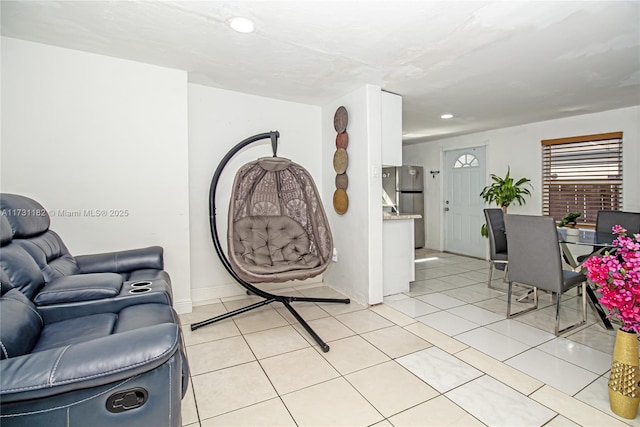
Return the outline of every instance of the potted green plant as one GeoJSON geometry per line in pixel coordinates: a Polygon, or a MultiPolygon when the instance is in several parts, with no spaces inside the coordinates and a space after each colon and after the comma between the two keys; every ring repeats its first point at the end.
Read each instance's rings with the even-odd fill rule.
{"type": "Polygon", "coordinates": [[[581,216],[581,212],[569,212],[564,216],[558,224],[558,227],[565,227],[567,235],[572,235],[570,236],[578,235],[579,231],[576,227],[577,223],[576,219],[581,216]]]}
{"type": "Polygon", "coordinates": [[[562,218],[558,225],[560,227],[568,227],[573,228],[575,227],[577,223],[576,219],[581,216],[582,212],[569,212],[562,218]]]}
{"type": "MultiPolygon", "coordinates": [[[[524,177],[516,180],[510,176],[510,168],[509,166],[505,177],[500,177],[494,174],[490,175],[492,181],[491,185],[485,187],[480,194],[484,201],[488,203],[494,203],[501,207],[504,213],[507,214],[507,209],[513,202],[522,205],[526,203],[525,196],[530,196],[531,180],[524,177]]],[[[488,237],[488,232],[484,223],[480,231],[483,236],[488,237]]]]}

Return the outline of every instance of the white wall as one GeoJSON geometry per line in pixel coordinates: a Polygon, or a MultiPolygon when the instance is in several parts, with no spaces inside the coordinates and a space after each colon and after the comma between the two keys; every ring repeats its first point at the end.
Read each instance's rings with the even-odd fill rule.
{"type": "MultiPolygon", "coordinates": [[[[222,156],[235,144],[252,135],[273,130],[281,131],[280,156],[289,157],[309,170],[321,192],[340,259],[326,271],[324,281],[360,303],[375,304],[382,301],[382,251],[380,87],[367,85],[320,108],[189,84],[186,72],[2,37],[1,100],[0,191],[32,196],[52,212],[97,209],[128,209],[128,217],[52,217],[52,228],[61,234],[73,254],[109,251],[157,244],[164,246],[166,267],[172,276],[176,309],[188,313],[192,304],[242,292],[222,267],[214,251],[209,230],[208,195],[211,178],[222,156]],[[332,117],[340,104],[349,111],[349,169],[349,210],[341,216],[332,207],[335,175],[332,164],[336,141],[332,117]]],[[[526,206],[510,208],[510,212],[538,214],[541,210],[540,140],[611,131],[624,131],[625,178],[624,210],[640,211],[640,183],[636,159],[640,158],[640,106],[496,130],[403,147],[403,157],[428,170],[442,170],[443,149],[487,145],[488,173],[504,174],[508,163],[514,175],[531,177],[535,189],[526,206]]],[[[425,194],[427,247],[442,249],[442,173],[433,179],[427,174],[425,194]]],[[[221,182],[217,206],[226,206],[233,174],[244,162],[272,154],[267,139],[238,154],[228,166],[221,182]]],[[[222,233],[226,233],[226,208],[217,214],[222,233]]]]}
{"type": "MultiPolygon", "coordinates": [[[[277,100],[193,84],[189,84],[189,174],[191,265],[192,295],[195,304],[201,304],[212,299],[242,294],[244,290],[237,285],[223,267],[215,251],[212,241],[209,219],[209,190],[213,175],[223,156],[236,144],[253,135],[276,130],[281,134],[277,156],[289,158],[308,170],[322,195],[322,177],[323,171],[321,148],[322,142],[320,124],[321,111],[320,107],[277,100]]],[[[241,166],[260,157],[272,156],[270,140],[264,139],[247,147],[235,156],[225,168],[218,186],[216,201],[217,212],[216,217],[220,240],[226,250],[227,212],[233,178],[241,166]]],[[[331,198],[323,200],[327,212],[331,207],[331,198]]],[[[320,277],[308,281],[321,281],[320,277]]]]}
{"type": "Polygon", "coordinates": [[[76,255],[161,244],[165,249],[165,268],[171,274],[176,308],[181,312],[191,311],[190,298],[187,109],[187,72],[2,37],[2,78],[1,191],[26,195],[38,201],[55,214],[50,227],[60,234],[71,252],[76,255]],[[64,217],[60,211],[120,209],[129,211],[127,217],[64,217]]]}
{"type": "Polygon", "coordinates": [[[371,85],[367,85],[324,106],[322,110],[322,120],[323,196],[334,239],[334,246],[338,251],[338,262],[331,265],[325,275],[325,282],[344,293],[357,302],[371,304],[382,302],[382,220],[381,197],[382,192],[381,171],[381,88],[371,85]],[[347,130],[349,140],[347,151],[349,162],[347,171],[349,207],[346,213],[342,215],[336,214],[332,204],[336,174],[333,168],[333,157],[336,149],[335,145],[336,133],[333,124],[334,113],[339,106],[345,106],[349,115],[347,130]]]}
{"type": "MultiPolygon", "coordinates": [[[[2,131],[0,191],[24,194],[37,200],[53,213],[52,228],[60,233],[74,255],[159,244],[165,248],[165,267],[172,276],[176,309],[180,312],[190,312],[192,304],[243,292],[224,270],[214,251],[209,228],[208,195],[211,178],[221,158],[233,145],[254,134],[275,130],[281,133],[278,155],[290,158],[308,169],[322,193],[323,158],[322,153],[321,108],[189,84],[185,72],[8,38],[2,38],[2,131]],[[129,212],[127,217],[64,216],[60,212],[123,208],[129,212]]],[[[248,147],[230,162],[221,181],[217,202],[221,239],[226,244],[226,206],[234,173],[245,162],[272,154],[269,140],[248,147]]],[[[332,209],[330,197],[324,204],[328,213],[332,209]]],[[[321,281],[320,276],[307,282],[321,281]]]]}
{"type": "MultiPolygon", "coordinates": [[[[486,145],[487,149],[487,185],[489,181],[489,174],[504,176],[509,165],[514,178],[527,177],[531,179],[534,189],[525,206],[509,206],[509,213],[515,213],[539,215],[542,210],[541,140],[618,131],[623,131],[623,163],[624,183],[623,210],[640,212],[640,171],[638,167],[640,156],[640,107],[636,106],[622,109],[547,121],[489,131],[407,146],[403,146],[403,158],[424,166],[425,170],[442,170],[443,151],[449,149],[486,145]]],[[[425,216],[426,247],[442,250],[443,206],[442,185],[443,179],[442,173],[433,179],[427,174],[425,194],[425,216]]]]}

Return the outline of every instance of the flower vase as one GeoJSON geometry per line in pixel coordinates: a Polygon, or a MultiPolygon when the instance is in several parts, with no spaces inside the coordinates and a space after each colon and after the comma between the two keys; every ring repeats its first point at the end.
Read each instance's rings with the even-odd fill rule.
{"type": "Polygon", "coordinates": [[[613,354],[613,358],[608,388],[611,410],[616,414],[621,417],[633,420],[636,416],[640,402],[640,390],[638,386],[638,382],[640,378],[639,371],[639,365],[638,338],[636,333],[619,330],[617,331],[613,354]]]}

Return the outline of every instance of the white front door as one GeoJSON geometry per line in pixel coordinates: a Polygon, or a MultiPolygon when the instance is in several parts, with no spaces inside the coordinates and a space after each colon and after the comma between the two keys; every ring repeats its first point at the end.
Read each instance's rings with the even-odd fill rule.
{"type": "Polygon", "coordinates": [[[444,207],[444,222],[445,250],[454,253],[476,257],[484,259],[486,254],[487,240],[481,236],[481,226],[485,222],[483,213],[484,203],[479,195],[485,185],[486,165],[485,146],[445,151],[444,156],[445,194],[444,207]]]}

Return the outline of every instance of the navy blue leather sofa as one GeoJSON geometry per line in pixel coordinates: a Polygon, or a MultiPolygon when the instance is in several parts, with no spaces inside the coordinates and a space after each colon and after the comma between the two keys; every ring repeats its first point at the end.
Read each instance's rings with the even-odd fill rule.
{"type": "Polygon", "coordinates": [[[1,194],[0,202],[0,426],[181,426],[181,399],[187,389],[189,374],[179,319],[173,308],[169,275],[163,270],[162,249],[158,247],[83,257],[72,257],[57,234],[49,229],[49,216],[32,218],[19,214],[17,206],[40,206],[34,201],[22,196],[1,194]]]}
{"type": "Polygon", "coordinates": [[[0,232],[3,236],[0,242],[0,267],[4,269],[12,283],[37,305],[43,313],[51,311],[60,316],[73,316],[116,311],[129,305],[145,302],[172,305],[172,294],[170,276],[164,269],[163,249],[159,246],[115,252],[76,256],[72,256],[58,234],[49,228],[51,220],[44,207],[34,200],[24,196],[4,193],[0,196],[0,232]],[[51,310],[53,306],[65,306],[65,311],[51,310]]]}

